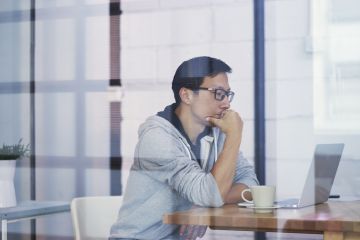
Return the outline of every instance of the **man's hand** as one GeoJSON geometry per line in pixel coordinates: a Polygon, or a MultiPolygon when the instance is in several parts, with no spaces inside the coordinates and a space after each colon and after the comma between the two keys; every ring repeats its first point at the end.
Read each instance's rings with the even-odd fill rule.
{"type": "Polygon", "coordinates": [[[229,109],[224,111],[223,116],[222,118],[218,119],[214,117],[209,117],[206,119],[210,122],[209,123],[216,127],[220,128],[221,131],[227,135],[232,134],[240,134],[240,138],[241,137],[243,126],[243,122],[241,118],[238,113],[232,110],[229,109]]]}
{"type": "Polygon", "coordinates": [[[182,225],[179,232],[180,238],[180,239],[185,240],[196,240],[198,237],[201,238],[205,235],[207,228],[207,226],[199,225],[182,225]]]}
{"type": "Polygon", "coordinates": [[[211,171],[211,173],[214,177],[223,200],[225,202],[228,194],[232,186],[235,173],[236,165],[237,160],[242,137],[243,122],[241,118],[237,112],[230,110],[225,110],[222,118],[218,119],[211,117],[207,118],[210,124],[220,128],[220,129],[226,136],[223,148],[218,157],[211,171]]]}

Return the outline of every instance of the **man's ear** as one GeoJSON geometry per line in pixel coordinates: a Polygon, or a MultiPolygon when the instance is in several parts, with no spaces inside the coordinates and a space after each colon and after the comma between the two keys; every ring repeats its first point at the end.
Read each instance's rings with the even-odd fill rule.
{"type": "Polygon", "coordinates": [[[179,95],[183,103],[184,102],[186,104],[190,104],[192,99],[192,96],[193,92],[189,89],[182,87],[179,91],[179,95]]]}

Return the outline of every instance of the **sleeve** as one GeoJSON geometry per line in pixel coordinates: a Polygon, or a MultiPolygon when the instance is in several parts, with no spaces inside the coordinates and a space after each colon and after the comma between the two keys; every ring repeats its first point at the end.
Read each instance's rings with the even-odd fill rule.
{"type": "MultiPolygon", "coordinates": [[[[233,183],[242,183],[248,186],[260,185],[259,184],[259,183],[255,173],[254,168],[243,155],[241,151],[240,151],[238,155],[237,164],[233,183]]],[[[223,149],[224,144],[226,136],[222,133],[220,131],[219,136],[218,145],[218,149],[223,149]]]]}
{"type": "Polygon", "coordinates": [[[153,128],[144,133],[138,144],[135,161],[138,161],[139,170],[143,171],[152,178],[168,185],[184,198],[196,205],[208,207],[218,207],[224,204],[216,182],[211,173],[207,173],[201,169],[197,162],[190,159],[187,152],[186,147],[182,142],[182,139],[178,138],[167,133],[165,129],[159,128],[153,128]]]}
{"type": "Polygon", "coordinates": [[[234,183],[242,183],[248,186],[260,185],[259,184],[259,183],[255,173],[254,168],[247,160],[243,155],[241,151],[238,156],[237,164],[236,169],[234,180],[234,183]]]}

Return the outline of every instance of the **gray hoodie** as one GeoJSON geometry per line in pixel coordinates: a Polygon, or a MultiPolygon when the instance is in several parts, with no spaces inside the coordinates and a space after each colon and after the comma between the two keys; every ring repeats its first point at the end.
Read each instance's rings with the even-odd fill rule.
{"type": "MultiPolygon", "coordinates": [[[[220,132],[218,128],[213,128],[211,136],[206,136],[201,139],[201,163],[198,162],[187,141],[181,133],[167,120],[159,116],[151,116],[139,128],[139,140],[135,149],[134,162],[131,168],[122,205],[120,209],[117,221],[111,228],[111,239],[121,238],[136,239],[178,239],[179,226],[162,224],[162,214],[189,209],[194,205],[209,207],[219,207],[224,204],[215,180],[210,172],[217,158],[218,154],[222,150],[225,138],[224,134],[220,132]]],[[[239,153],[234,181],[234,183],[242,183],[250,186],[258,184],[254,169],[243,156],[239,153]]]]}

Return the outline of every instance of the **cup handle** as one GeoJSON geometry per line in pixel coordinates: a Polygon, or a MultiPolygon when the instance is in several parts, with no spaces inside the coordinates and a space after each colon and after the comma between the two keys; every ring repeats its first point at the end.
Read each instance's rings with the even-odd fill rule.
{"type": "Polygon", "coordinates": [[[253,203],[253,201],[251,201],[245,198],[244,194],[247,192],[251,192],[251,190],[250,189],[246,189],[241,192],[241,196],[244,201],[248,203],[253,203]]]}

